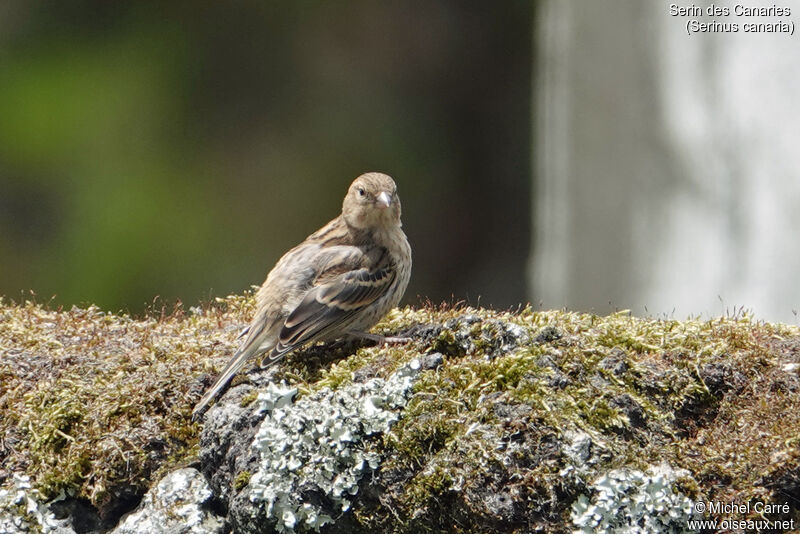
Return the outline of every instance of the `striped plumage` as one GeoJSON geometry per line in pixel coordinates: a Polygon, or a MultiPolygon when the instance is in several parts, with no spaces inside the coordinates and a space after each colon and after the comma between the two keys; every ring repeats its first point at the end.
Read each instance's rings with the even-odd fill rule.
{"type": "Polygon", "coordinates": [[[251,357],[268,352],[266,364],[276,362],[287,353],[310,342],[334,340],[345,335],[363,335],[401,300],[409,280],[411,268],[411,250],[401,226],[401,206],[394,181],[387,175],[373,172],[361,175],[352,183],[344,200],[341,214],[284,255],[276,264],[257,293],[257,310],[242,344],[196,407],[192,416],[197,417],[251,357]]]}

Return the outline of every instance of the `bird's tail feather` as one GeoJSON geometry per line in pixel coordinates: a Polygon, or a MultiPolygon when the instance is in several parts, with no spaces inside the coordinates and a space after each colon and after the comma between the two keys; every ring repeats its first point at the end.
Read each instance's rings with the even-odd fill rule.
{"type": "Polygon", "coordinates": [[[204,395],[194,409],[192,415],[192,420],[197,420],[207,406],[227,385],[233,377],[257,351],[259,345],[250,344],[236,353],[229,361],[209,390],[204,395]]]}

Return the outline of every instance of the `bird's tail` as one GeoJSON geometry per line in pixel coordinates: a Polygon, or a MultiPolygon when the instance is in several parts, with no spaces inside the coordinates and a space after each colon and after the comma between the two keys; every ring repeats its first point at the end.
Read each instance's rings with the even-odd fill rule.
{"type": "Polygon", "coordinates": [[[233,377],[258,350],[258,344],[249,344],[241,349],[231,358],[214,383],[208,391],[204,395],[192,412],[192,420],[196,421],[203,412],[207,406],[228,384],[233,377]]]}

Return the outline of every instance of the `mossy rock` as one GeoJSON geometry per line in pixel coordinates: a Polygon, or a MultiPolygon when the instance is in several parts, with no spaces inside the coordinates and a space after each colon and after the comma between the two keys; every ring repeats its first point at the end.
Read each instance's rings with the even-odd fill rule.
{"type": "MultiPolygon", "coordinates": [[[[413,359],[425,361],[401,416],[390,430],[362,444],[383,459],[378,470],[362,481],[349,511],[323,530],[358,532],[570,532],[570,507],[591,481],[614,468],[639,469],[664,463],[687,472],[679,487],[689,497],[708,501],[789,503],[789,512],[776,517],[799,520],[800,481],[800,332],[797,327],[760,322],[744,315],[703,320],[636,318],[625,312],[606,316],[526,308],[515,313],[460,307],[393,310],[374,331],[411,336],[412,343],[382,347],[344,343],[307,347],[266,374],[242,373],[220,403],[231,400],[252,425],[252,405],[264,380],[283,382],[299,391],[299,397],[371,377],[386,378],[413,359]],[[593,450],[580,467],[569,453],[576,433],[589,437],[593,450]],[[579,467],[580,475],[563,474],[579,467]]],[[[8,485],[14,472],[27,474],[44,499],[64,493],[94,508],[107,525],[132,508],[160,475],[185,464],[199,465],[217,491],[225,483],[231,495],[247,489],[250,472],[241,466],[213,479],[222,456],[202,466],[199,441],[202,425],[190,422],[191,409],[235,348],[238,333],[254,313],[251,294],[221,299],[205,306],[148,313],[142,317],[109,314],[94,307],[53,310],[36,303],[0,303],[0,485],[8,485]]],[[[221,511],[231,502],[220,496],[221,511]]]]}

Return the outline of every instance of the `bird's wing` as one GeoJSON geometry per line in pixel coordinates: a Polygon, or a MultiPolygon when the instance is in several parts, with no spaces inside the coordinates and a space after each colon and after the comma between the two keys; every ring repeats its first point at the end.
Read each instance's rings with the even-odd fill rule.
{"type": "MultiPolygon", "coordinates": [[[[277,361],[288,352],[307,342],[322,338],[327,333],[335,329],[360,309],[376,300],[394,281],[394,268],[368,269],[365,265],[375,264],[375,257],[356,247],[345,245],[322,246],[304,243],[283,256],[259,291],[259,310],[249,327],[240,337],[246,336],[241,345],[193,411],[193,419],[197,419],[204,409],[252,357],[272,348],[270,355],[261,362],[264,367],[277,361]],[[310,287],[282,325],[278,341],[274,341],[276,322],[282,316],[267,303],[280,306],[291,293],[291,288],[310,287]]],[[[384,261],[382,253],[377,262],[384,261]]]]}
{"type": "Polygon", "coordinates": [[[328,281],[311,289],[285,321],[279,335],[278,343],[268,357],[275,361],[288,352],[308,342],[325,338],[329,333],[334,332],[352,316],[371,304],[388,291],[396,276],[394,267],[388,266],[383,268],[375,269],[362,268],[339,274],[328,281]]]}

